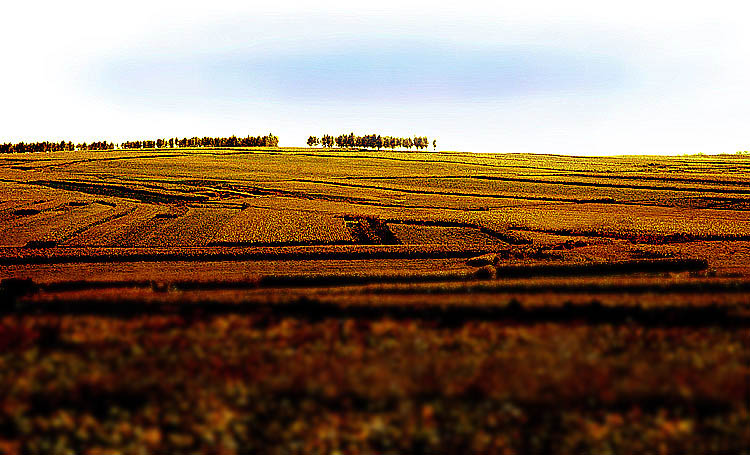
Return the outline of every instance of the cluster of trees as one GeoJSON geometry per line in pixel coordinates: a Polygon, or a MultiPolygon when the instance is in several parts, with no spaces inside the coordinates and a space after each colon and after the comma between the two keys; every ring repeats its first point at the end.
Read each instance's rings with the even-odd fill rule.
{"type": "Polygon", "coordinates": [[[117,148],[116,143],[105,141],[95,141],[89,144],[85,142],[76,145],[76,150],[112,150],[117,148]]]}
{"type": "Polygon", "coordinates": [[[23,142],[15,143],[6,143],[0,144],[0,153],[46,152],[71,151],[78,150],[110,150],[115,148],[115,144],[107,141],[96,141],[89,144],[85,143],[74,144],[72,141],[66,141],[54,142],[45,141],[41,142],[33,142],[27,143],[23,142]]]}
{"type": "Polygon", "coordinates": [[[49,141],[28,143],[21,142],[17,143],[6,143],[0,144],[0,153],[49,152],[83,150],[112,150],[116,148],[127,149],[156,148],[193,147],[278,147],[278,136],[270,135],[253,137],[250,136],[239,138],[234,135],[230,137],[176,138],[149,140],[126,141],[118,145],[112,142],[105,141],[95,141],[91,143],[83,142],[75,145],[72,141],[48,142],[49,141]]]}
{"type": "Polygon", "coordinates": [[[173,148],[177,147],[182,148],[211,147],[278,147],[278,137],[270,133],[269,135],[253,137],[252,136],[242,137],[230,136],[232,137],[203,137],[158,139],[154,140],[125,141],[121,144],[121,148],[126,149],[155,148],[173,148]]]}
{"type": "Polygon", "coordinates": [[[75,146],[72,142],[60,141],[62,142],[52,142],[44,141],[46,142],[24,143],[26,142],[14,143],[6,143],[0,144],[0,153],[13,153],[34,152],[65,151],[74,150],[75,146]]]}
{"type": "MultiPolygon", "coordinates": [[[[378,134],[372,134],[361,136],[356,136],[353,132],[347,135],[343,134],[336,137],[326,134],[319,138],[316,136],[310,136],[307,141],[308,146],[312,146],[321,145],[325,147],[353,147],[379,149],[384,148],[388,148],[425,149],[429,147],[430,143],[427,137],[404,138],[388,136],[382,136],[378,134]]],[[[436,140],[433,138],[432,145],[436,149],[436,140]]]]}

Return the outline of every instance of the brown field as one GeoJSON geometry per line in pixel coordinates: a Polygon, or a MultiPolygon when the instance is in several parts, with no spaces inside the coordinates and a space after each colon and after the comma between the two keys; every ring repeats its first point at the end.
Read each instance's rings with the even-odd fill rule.
{"type": "Polygon", "coordinates": [[[179,149],[6,155],[0,159],[0,453],[498,453],[750,453],[750,159],[740,156],[586,158],[544,155],[389,152],[306,149],[179,149]]]}

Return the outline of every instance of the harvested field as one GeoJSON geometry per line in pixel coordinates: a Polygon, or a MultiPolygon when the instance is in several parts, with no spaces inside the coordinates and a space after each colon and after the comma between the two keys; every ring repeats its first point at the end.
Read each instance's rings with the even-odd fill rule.
{"type": "Polygon", "coordinates": [[[336,244],[353,243],[353,239],[345,226],[343,217],[334,217],[313,212],[304,212],[293,210],[278,210],[250,207],[244,209],[228,221],[211,240],[211,245],[285,245],[336,244]]]}
{"type": "Polygon", "coordinates": [[[474,227],[454,226],[438,226],[422,225],[402,223],[390,223],[389,228],[400,243],[409,244],[435,244],[454,245],[481,244],[485,245],[489,248],[493,247],[497,248],[506,243],[474,227]]]}
{"type": "Polygon", "coordinates": [[[744,157],[592,157],[294,149],[203,149],[24,154],[0,160],[0,281],[0,453],[460,453],[746,453],[750,448],[750,161],[744,157]]]}

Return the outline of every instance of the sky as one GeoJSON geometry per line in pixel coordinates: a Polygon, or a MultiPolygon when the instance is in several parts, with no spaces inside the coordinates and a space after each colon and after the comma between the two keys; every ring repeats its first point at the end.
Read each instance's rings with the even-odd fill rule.
{"type": "Polygon", "coordinates": [[[572,154],[579,155],[732,153],[750,149],[750,30],[744,23],[750,10],[739,2],[584,1],[456,2],[441,6],[436,2],[383,1],[362,3],[343,1],[289,2],[169,1],[73,2],[14,2],[4,6],[0,34],[0,52],[4,63],[0,75],[0,142],[51,140],[89,141],[103,139],[114,141],[143,138],[277,134],[282,146],[303,146],[309,135],[354,133],[437,138],[438,150],[572,154]]]}

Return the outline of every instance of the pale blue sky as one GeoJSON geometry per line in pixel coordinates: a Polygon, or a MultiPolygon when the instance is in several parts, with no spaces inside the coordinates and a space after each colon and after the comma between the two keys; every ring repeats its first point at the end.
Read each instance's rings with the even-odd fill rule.
{"type": "Polygon", "coordinates": [[[441,150],[590,154],[653,153],[729,153],[750,148],[750,89],[743,78],[749,68],[750,35],[741,24],[745,8],[715,2],[710,9],[677,3],[636,2],[614,7],[591,1],[558,2],[538,1],[517,5],[471,2],[437,8],[429,2],[385,2],[363,7],[351,2],[281,3],[263,7],[222,2],[149,2],[137,0],[124,5],[103,5],[99,2],[37,3],[11,6],[6,27],[0,29],[4,58],[17,64],[0,75],[3,108],[0,112],[0,141],[122,139],[160,136],[278,134],[282,145],[302,145],[309,134],[356,132],[437,137],[441,150]]]}

